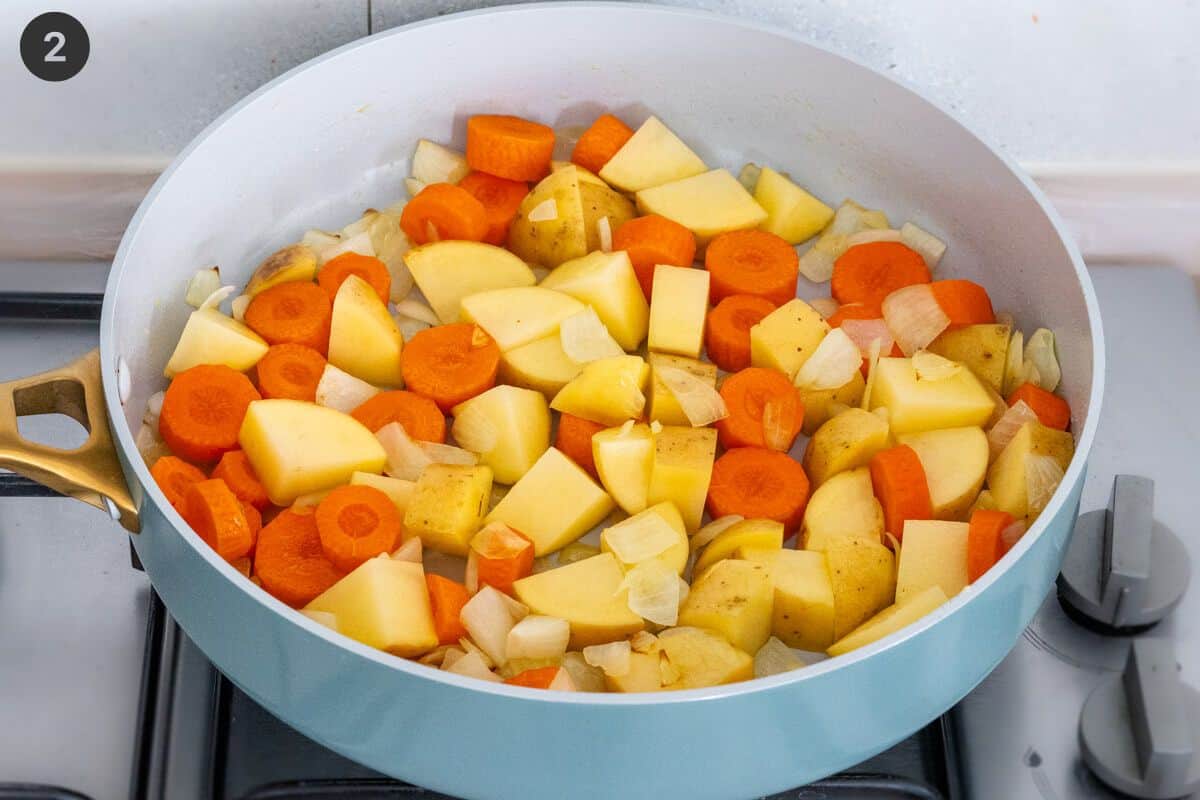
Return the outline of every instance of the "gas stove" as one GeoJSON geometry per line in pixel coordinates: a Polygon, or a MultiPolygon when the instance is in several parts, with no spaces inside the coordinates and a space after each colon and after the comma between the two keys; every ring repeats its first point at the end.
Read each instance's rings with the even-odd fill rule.
{"type": "MultiPolygon", "coordinates": [[[[172,620],[135,564],[123,531],[94,511],[17,477],[0,474],[0,798],[310,798],[442,798],[435,793],[391,780],[333,754],[275,719],[217,672],[172,620]]],[[[1084,762],[1078,733],[1081,710],[1098,686],[1094,708],[1122,701],[1135,685],[1146,691],[1154,712],[1147,727],[1156,773],[1200,770],[1200,755],[1168,751],[1173,731],[1153,699],[1193,696],[1177,686],[1169,691],[1126,666],[1178,659],[1182,684],[1200,688],[1200,590],[1193,585],[1165,622],[1133,635],[1109,635],[1080,624],[1052,592],[1017,647],[983,683],[953,710],[896,747],[841,775],[776,796],[782,798],[926,798],[930,800],[1117,797],[1084,762]],[[1143,660],[1129,658],[1134,641],[1143,660]]],[[[1139,266],[1094,268],[1108,343],[1108,391],[1081,508],[1085,512],[1109,507],[1117,474],[1139,475],[1154,481],[1152,518],[1178,535],[1194,563],[1200,563],[1200,536],[1188,526],[1200,429],[1193,407],[1200,396],[1200,364],[1193,347],[1200,338],[1200,311],[1194,279],[1174,269],[1139,266]]],[[[36,372],[93,348],[103,268],[71,266],[69,295],[54,290],[53,269],[0,272],[0,380],[36,372]]],[[[23,418],[21,430],[28,438],[68,447],[83,440],[82,431],[60,418],[23,418]]],[[[1125,759],[1109,771],[1128,771],[1130,736],[1117,737],[1113,753],[1094,745],[1089,752],[1100,762],[1125,759]]],[[[1198,725],[1181,704],[1173,719],[1195,737],[1198,725]]]]}

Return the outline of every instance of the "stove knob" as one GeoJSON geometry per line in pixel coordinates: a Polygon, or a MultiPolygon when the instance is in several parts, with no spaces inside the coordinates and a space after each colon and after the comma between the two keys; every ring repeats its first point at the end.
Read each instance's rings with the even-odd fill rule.
{"type": "Polygon", "coordinates": [[[1092,511],[1079,517],[1058,581],[1058,597],[1069,616],[1088,627],[1105,634],[1128,635],[1143,631],[1160,621],[1178,604],[1186,589],[1190,576],[1190,563],[1186,549],[1177,536],[1153,518],[1154,483],[1145,477],[1118,474],[1115,479],[1109,508],[1092,511]]]}
{"type": "Polygon", "coordinates": [[[1079,725],[1079,740],[1084,762],[1101,781],[1110,787],[1133,797],[1160,800],[1183,797],[1200,790],[1200,692],[1182,683],[1170,641],[1161,637],[1133,640],[1124,673],[1108,678],[1090,694],[1083,707],[1079,725]]]}

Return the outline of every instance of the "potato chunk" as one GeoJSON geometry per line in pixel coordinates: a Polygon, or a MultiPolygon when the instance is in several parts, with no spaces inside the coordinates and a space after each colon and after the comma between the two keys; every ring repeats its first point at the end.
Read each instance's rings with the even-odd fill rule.
{"type": "Polygon", "coordinates": [[[850,381],[838,388],[825,390],[799,389],[804,407],[804,412],[802,432],[807,436],[811,437],[819,427],[845,408],[860,406],[865,390],[865,380],[861,372],[855,372],[850,381]]]}
{"type": "Polygon", "coordinates": [[[628,427],[613,427],[598,432],[592,436],[593,457],[601,483],[620,507],[627,513],[636,514],[646,509],[655,449],[654,438],[649,426],[645,424],[639,424],[628,427]]]}
{"type": "Polygon", "coordinates": [[[460,445],[479,454],[481,462],[492,468],[495,482],[512,485],[527,472],[550,445],[550,412],[545,397],[536,391],[505,385],[499,385],[455,407],[453,432],[460,445]]]}
{"type": "Polygon", "coordinates": [[[539,391],[550,400],[568,383],[582,371],[584,365],[569,358],[562,347],[560,335],[556,332],[503,353],[498,375],[498,382],[539,391]]]}
{"type": "Polygon", "coordinates": [[[1005,324],[981,324],[964,326],[943,332],[927,347],[930,351],[953,361],[963,363],[985,384],[997,392],[1001,391],[1012,327],[1005,324]]]}
{"type": "Polygon", "coordinates": [[[645,214],[658,214],[673,220],[690,229],[696,237],[698,244],[703,245],[720,233],[756,227],[766,220],[767,213],[728,170],[717,169],[707,172],[639,191],[636,196],[639,210],[645,214]]]}
{"type": "Polygon", "coordinates": [[[817,430],[807,444],[803,459],[803,465],[813,485],[818,487],[837,473],[867,465],[874,454],[888,445],[889,425],[878,416],[856,408],[843,412],[828,421],[817,430]]]}
{"type": "Polygon", "coordinates": [[[573,379],[556,394],[550,408],[608,426],[616,426],[641,415],[646,403],[644,392],[649,371],[648,365],[639,355],[621,355],[599,359],[586,365],[578,376],[573,379]]]}
{"type": "Polygon", "coordinates": [[[871,409],[887,407],[892,431],[897,434],[911,433],[947,428],[986,425],[995,408],[992,398],[970,369],[961,369],[954,375],[937,380],[919,380],[909,358],[879,358],[870,401],[871,409]]]}
{"type": "Polygon", "coordinates": [[[561,322],[568,317],[586,310],[584,305],[568,295],[540,287],[530,286],[485,291],[465,297],[461,302],[461,320],[477,323],[495,340],[502,351],[506,352],[551,335],[557,336],[561,322]]]}
{"type": "Polygon", "coordinates": [[[624,575],[615,557],[609,552],[517,580],[513,586],[515,596],[534,613],[566,619],[571,627],[570,649],[617,640],[643,629],[643,620],[629,609],[625,593],[620,589],[624,575]]]}
{"type": "Polygon", "coordinates": [[[650,304],[648,346],[651,351],[677,354],[694,359],[698,358],[703,345],[704,329],[708,306],[710,276],[706,270],[665,265],[657,265],[654,272],[654,293],[650,304]]]}
{"type": "Polygon", "coordinates": [[[721,636],[699,628],[683,626],[664,630],[659,636],[659,645],[666,654],[672,667],[679,672],[680,678],[664,688],[671,689],[693,689],[726,684],[754,678],[753,657],[731,644],[721,636]]]}
{"type": "Polygon", "coordinates": [[[655,450],[647,501],[651,505],[666,501],[671,501],[680,512],[689,533],[693,533],[700,527],[715,456],[717,437],[715,429],[666,426],[655,437],[655,450]]]}
{"type": "Polygon", "coordinates": [[[814,491],[805,510],[801,539],[804,549],[821,550],[831,539],[856,538],[877,542],[881,542],[884,526],[882,507],[875,496],[868,467],[860,467],[834,475],[814,491]]]}
{"type": "Polygon", "coordinates": [[[350,275],[343,282],[337,292],[333,303],[328,355],[329,363],[353,376],[376,386],[395,387],[402,384],[400,362],[403,340],[397,325],[373,288],[357,275],[350,275]]]}
{"type": "Polygon", "coordinates": [[[782,548],[784,537],[784,527],[781,522],[764,519],[747,519],[736,523],[720,533],[701,550],[694,567],[694,574],[699,575],[707,569],[723,559],[733,557],[737,551],[744,549],[751,550],[777,550],[782,548]]]}
{"type": "Polygon", "coordinates": [[[647,335],[649,320],[649,306],[641,289],[627,252],[621,251],[607,253],[598,251],[563,264],[552,271],[540,284],[544,288],[565,293],[592,307],[618,344],[626,351],[635,351],[647,335]]]}
{"type": "Polygon", "coordinates": [[[1055,430],[1032,420],[1024,425],[999,455],[988,471],[987,482],[995,508],[1007,512],[1015,518],[1025,518],[1029,513],[1026,475],[1026,461],[1029,456],[1052,456],[1065,472],[1074,453],[1074,440],[1070,433],[1055,430]]]}
{"type": "Polygon", "coordinates": [[[696,579],[679,612],[679,624],[704,628],[718,632],[736,647],[746,652],[756,652],[771,635],[772,611],[774,592],[769,571],[765,565],[750,561],[727,559],[719,562],[696,579]]]}
{"type": "Polygon", "coordinates": [[[578,170],[571,165],[552,173],[540,181],[523,200],[509,228],[507,244],[509,250],[523,261],[548,267],[554,267],[569,260],[584,256],[588,251],[588,239],[578,170]]]}
{"type": "Polygon", "coordinates": [[[774,593],[771,630],[773,634],[790,647],[811,651],[822,651],[834,643],[835,600],[826,557],[823,553],[804,550],[779,549],[775,550],[742,550],[742,557],[766,565],[771,576],[774,593]]]}
{"type": "Polygon", "coordinates": [[[908,520],[904,527],[896,587],[896,603],[902,603],[932,586],[939,586],[947,597],[954,597],[968,584],[967,571],[967,544],[969,527],[968,523],[926,520],[908,520]]]}
{"type": "Polygon", "coordinates": [[[417,481],[404,517],[405,536],[419,536],[425,547],[452,555],[467,556],[469,541],[482,526],[488,507],[493,478],[492,469],[483,465],[472,466],[443,464],[431,464],[425,468],[417,481]]]}
{"type": "Polygon", "coordinates": [[[691,424],[675,396],[656,373],[656,368],[669,367],[684,370],[715,389],[717,377],[717,367],[711,363],[691,358],[651,352],[648,356],[648,362],[650,366],[650,394],[648,412],[649,419],[665,425],[689,426],[691,424]]]}
{"type": "Polygon", "coordinates": [[[479,242],[449,240],[427,244],[411,250],[403,257],[415,281],[442,323],[459,322],[462,299],[473,294],[496,289],[533,286],[537,280],[526,263],[503,248],[479,242]]]}
{"type": "Polygon", "coordinates": [[[681,139],[656,117],[650,116],[637,130],[634,134],[601,169],[599,177],[619,189],[629,192],[634,192],[705,172],[706,165],[681,139]]]}
{"type": "Polygon", "coordinates": [[[829,542],[824,548],[834,599],[834,638],[840,639],[864,621],[895,600],[896,586],[895,558],[888,548],[878,543],[855,539],[842,539],[829,542]]]}
{"type": "Polygon", "coordinates": [[[980,491],[987,471],[989,453],[987,437],[979,427],[962,427],[897,436],[898,443],[913,448],[921,462],[928,484],[934,517],[949,520],[962,519],[980,491]]]}
{"type": "Polygon", "coordinates": [[[853,631],[845,636],[829,647],[827,651],[830,656],[840,655],[867,645],[898,631],[928,614],[949,600],[939,586],[934,585],[900,603],[893,604],[869,619],[853,631]]]}
{"type": "Polygon", "coordinates": [[[393,560],[384,555],[366,561],[312,601],[304,610],[335,614],[338,632],[365,644],[404,657],[419,656],[437,647],[438,643],[423,569],[420,563],[393,560]]]}
{"type": "Polygon", "coordinates": [[[767,212],[768,216],[761,228],[779,236],[794,245],[807,240],[822,230],[833,218],[834,210],[814,196],[784,176],[769,167],[764,166],[761,170],[754,192],[754,198],[767,212]]]}
{"type": "Polygon", "coordinates": [[[203,308],[191,313],[177,344],[164,370],[164,376],[170,378],[191,367],[204,364],[222,364],[238,371],[244,371],[255,365],[267,351],[268,344],[247,326],[212,308],[203,308]]]}
{"type": "Polygon", "coordinates": [[[823,317],[803,300],[795,299],[776,309],[751,328],[751,361],[753,366],[777,369],[792,379],[812,354],[830,329],[823,317]]]}

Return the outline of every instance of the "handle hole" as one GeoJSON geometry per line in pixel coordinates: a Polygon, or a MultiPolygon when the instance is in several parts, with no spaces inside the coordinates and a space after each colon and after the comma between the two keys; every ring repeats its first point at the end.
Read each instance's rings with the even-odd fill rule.
{"type": "Polygon", "coordinates": [[[17,420],[18,433],[26,441],[67,451],[77,450],[86,443],[90,435],[86,428],[72,417],[59,413],[20,416],[17,420]]]}
{"type": "Polygon", "coordinates": [[[76,380],[60,379],[37,385],[24,387],[14,390],[13,401],[20,436],[27,441],[68,451],[78,449],[86,443],[90,435],[84,386],[76,380]]]}

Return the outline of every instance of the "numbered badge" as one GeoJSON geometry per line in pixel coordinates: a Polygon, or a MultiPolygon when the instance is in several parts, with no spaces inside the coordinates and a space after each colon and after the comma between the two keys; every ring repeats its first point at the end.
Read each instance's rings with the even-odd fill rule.
{"type": "Polygon", "coordinates": [[[29,71],[42,80],[56,82],[67,80],[79,73],[87,62],[90,50],[90,40],[85,28],[74,16],[61,12],[48,12],[35,17],[25,28],[20,39],[20,49],[22,60],[29,71]]]}

